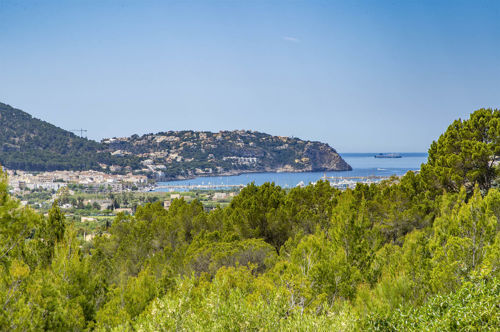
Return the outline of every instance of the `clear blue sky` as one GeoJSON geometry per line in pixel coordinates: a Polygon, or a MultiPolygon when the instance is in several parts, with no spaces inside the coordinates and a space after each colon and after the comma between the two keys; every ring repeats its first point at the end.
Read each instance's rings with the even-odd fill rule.
{"type": "Polygon", "coordinates": [[[431,141],[444,131],[451,121],[482,107],[500,107],[500,1],[230,1],[10,1],[0,0],[0,100],[66,129],[86,128],[90,138],[99,139],[106,137],[185,129],[217,131],[221,130],[248,129],[327,142],[341,152],[426,151],[431,141]]]}

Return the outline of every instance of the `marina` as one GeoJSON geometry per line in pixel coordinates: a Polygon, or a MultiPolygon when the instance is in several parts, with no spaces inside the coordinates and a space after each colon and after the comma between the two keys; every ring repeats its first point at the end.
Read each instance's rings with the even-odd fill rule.
{"type": "MultiPolygon", "coordinates": [[[[385,176],[368,176],[338,177],[326,176],[326,173],[320,180],[326,180],[330,182],[332,186],[339,188],[350,188],[354,187],[357,183],[361,183],[368,184],[375,183],[390,177],[385,176]]],[[[188,185],[184,184],[174,185],[175,184],[167,185],[159,185],[155,187],[155,191],[169,191],[184,190],[188,191],[193,190],[216,190],[225,189],[244,188],[247,184],[240,183],[242,184],[194,184],[188,185]]],[[[302,181],[295,186],[302,187],[307,185],[302,181]]]]}
{"type": "Polygon", "coordinates": [[[422,163],[426,162],[427,157],[427,153],[402,153],[403,158],[390,159],[383,159],[373,158],[374,153],[352,153],[341,155],[354,169],[350,171],[335,171],[325,172],[279,173],[249,173],[232,176],[214,176],[175,181],[159,182],[153,190],[156,191],[168,191],[215,190],[229,190],[237,188],[242,188],[248,184],[253,182],[257,185],[261,185],[267,182],[273,182],[283,188],[293,188],[299,186],[305,186],[311,183],[315,183],[320,180],[328,180],[332,186],[342,189],[354,187],[358,183],[370,184],[379,182],[392,176],[401,176],[410,171],[418,171],[422,163]]]}

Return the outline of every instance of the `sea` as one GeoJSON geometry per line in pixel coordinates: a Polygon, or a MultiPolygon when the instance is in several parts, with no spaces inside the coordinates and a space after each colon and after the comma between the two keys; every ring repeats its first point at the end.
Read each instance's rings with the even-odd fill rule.
{"type": "Polygon", "coordinates": [[[420,169],[421,164],[427,161],[428,153],[399,153],[403,158],[374,158],[375,153],[341,153],[342,158],[354,169],[349,171],[312,172],[292,173],[285,172],[279,173],[272,173],[268,172],[260,173],[250,173],[232,176],[218,176],[202,177],[186,180],[159,182],[155,191],[189,191],[195,189],[197,190],[205,188],[216,189],[224,189],[228,185],[245,185],[253,182],[257,185],[261,185],[267,182],[272,182],[284,188],[290,188],[316,182],[325,177],[331,181],[337,181],[362,182],[371,177],[378,179],[394,175],[398,176],[403,175],[410,170],[415,171],[420,169]]]}

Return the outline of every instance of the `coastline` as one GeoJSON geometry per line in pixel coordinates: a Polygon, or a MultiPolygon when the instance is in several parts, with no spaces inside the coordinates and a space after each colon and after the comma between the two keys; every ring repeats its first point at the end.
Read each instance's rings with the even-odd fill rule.
{"type": "Polygon", "coordinates": [[[190,176],[180,176],[164,178],[160,181],[155,182],[165,182],[176,181],[191,180],[199,178],[210,177],[216,177],[237,176],[245,174],[266,173],[300,173],[323,172],[338,172],[351,171],[354,169],[351,167],[348,169],[294,169],[284,167],[277,169],[272,169],[268,168],[264,169],[244,170],[236,170],[228,171],[217,173],[203,173],[190,176]]]}
{"type": "Polygon", "coordinates": [[[271,168],[263,168],[248,170],[234,170],[213,174],[191,174],[190,176],[176,177],[166,180],[157,180],[153,190],[175,189],[182,187],[211,187],[219,185],[226,187],[254,182],[258,185],[268,182],[272,182],[283,187],[294,187],[301,183],[305,184],[314,183],[324,177],[331,179],[335,179],[334,182],[359,182],[376,178],[388,178],[392,176],[402,176],[408,171],[416,171],[420,169],[421,164],[426,162],[427,157],[427,153],[403,153],[404,158],[390,159],[382,159],[374,158],[373,154],[367,153],[346,154],[342,156],[347,164],[351,166],[349,172],[346,168],[340,169],[327,169],[320,170],[281,168],[269,169],[271,168]]]}

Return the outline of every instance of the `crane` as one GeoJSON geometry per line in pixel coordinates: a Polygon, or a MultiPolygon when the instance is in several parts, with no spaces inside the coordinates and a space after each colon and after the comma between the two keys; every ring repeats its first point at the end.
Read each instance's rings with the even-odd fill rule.
{"type": "Polygon", "coordinates": [[[83,134],[84,132],[86,136],[84,137],[87,138],[87,130],[85,129],[73,129],[69,131],[76,132],[80,132],[80,137],[83,138],[83,134]]]}

